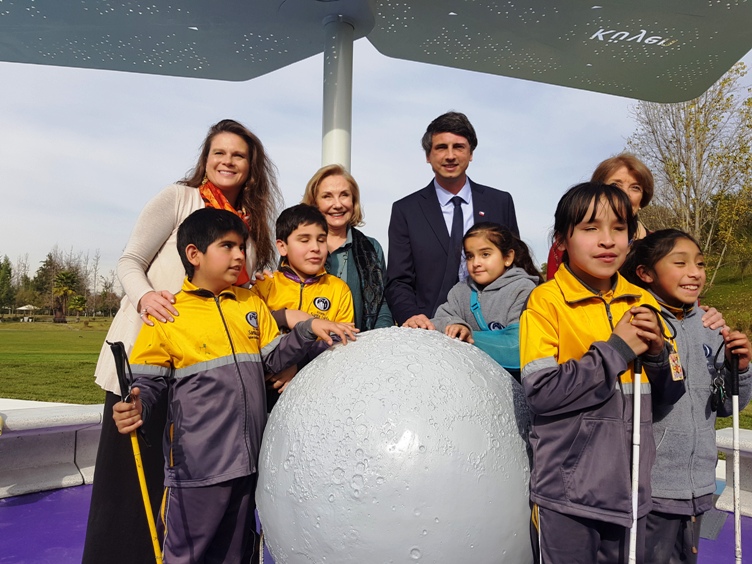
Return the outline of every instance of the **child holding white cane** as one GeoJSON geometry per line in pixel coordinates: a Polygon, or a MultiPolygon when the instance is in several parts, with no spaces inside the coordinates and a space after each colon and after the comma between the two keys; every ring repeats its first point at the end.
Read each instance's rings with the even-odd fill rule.
{"type": "Polygon", "coordinates": [[[748,369],[750,361],[750,341],[744,333],[726,328],[719,331],[703,327],[697,302],[706,281],[704,257],[698,243],[688,234],[672,228],[653,233],[634,244],[621,273],[632,282],[650,291],[661,305],[663,317],[676,328],[675,340],[686,385],[686,394],[672,406],[655,408],[653,416],[653,429],[657,450],[652,476],[653,510],[648,514],[645,564],[697,564],[700,528],[703,514],[712,508],[717,457],[715,430],[716,416],[730,416],[732,408],[729,380],[731,356],[737,356],[739,365],[739,404],[743,409],[752,395],[752,376],[748,369]]]}
{"type": "Polygon", "coordinates": [[[550,564],[584,562],[616,564],[626,562],[629,533],[634,517],[638,517],[637,556],[641,562],[645,517],[651,508],[650,475],[655,449],[652,436],[652,403],[673,403],[683,392],[683,381],[672,378],[668,350],[656,312],[659,304],[648,292],[631,284],[618,274],[637,226],[627,195],[616,187],[586,182],[569,190],[558,203],[555,218],[553,243],[564,251],[564,260],[553,279],[533,290],[521,318],[520,343],[522,382],[531,414],[530,440],[534,456],[530,486],[533,509],[533,543],[540,552],[540,561],[550,564]],[[631,453],[633,394],[635,380],[640,387],[642,444],[639,468],[639,495],[637,516],[632,512],[631,453]],[[639,355],[644,369],[635,376],[632,365],[639,355]]]}

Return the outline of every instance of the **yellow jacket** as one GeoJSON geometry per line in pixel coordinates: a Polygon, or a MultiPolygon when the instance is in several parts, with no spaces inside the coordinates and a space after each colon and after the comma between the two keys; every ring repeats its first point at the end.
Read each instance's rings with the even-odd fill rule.
{"type": "Polygon", "coordinates": [[[302,281],[292,270],[283,266],[272,277],[256,282],[251,291],[265,302],[268,308],[273,312],[285,309],[297,309],[305,312],[317,318],[338,322],[354,322],[354,312],[352,295],[347,284],[335,276],[328,274],[323,270],[314,277],[302,281]]]}
{"type": "Polygon", "coordinates": [[[264,377],[266,372],[278,372],[300,361],[316,343],[317,337],[311,330],[311,321],[298,323],[292,332],[282,337],[266,305],[248,290],[237,287],[229,287],[216,296],[207,290],[199,288],[186,279],[180,292],[175,294],[175,306],[180,312],[173,323],[156,323],[152,326],[142,325],[130,357],[136,387],[140,388],[144,419],[148,419],[150,409],[164,393],[169,395],[169,411],[163,446],[166,461],[165,486],[196,487],[210,485],[255,473],[263,432],[267,417],[264,377]]]}
{"type": "MultiPolygon", "coordinates": [[[[658,308],[656,300],[647,291],[629,283],[619,275],[614,288],[603,295],[596,294],[581,283],[563,264],[552,279],[533,290],[520,322],[521,373],[523,386],[531,414],[530,440],[533,451],[533,468],[531,474],[531,500],[541,506],[566,514],[609,522],[629,528],[631,521],[631,439],[633,396],[633,352],[622,339],[613,334],[613,327],[630,308],[644,304],[658,308]]],[[[641,376],[641,431],[639,517],[651,510],[650,474],[655,458],[655,446],[652,430],[652,403],[673,404],[684,392],[683,382],[672,380],[667,347],[659,356],[642,355],[643,369],[641,376]]]]}

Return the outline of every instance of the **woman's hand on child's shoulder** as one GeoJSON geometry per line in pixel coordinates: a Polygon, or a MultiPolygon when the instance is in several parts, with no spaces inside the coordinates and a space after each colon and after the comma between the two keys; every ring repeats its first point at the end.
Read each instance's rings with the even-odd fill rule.
{"type": "Polygon", "coordinates": [[[724,338],[725,344],[725,354],[728,361],[730,362],[732,354],[738,356],[739,360],[739,370],[746,370],[749,365],[752,346],[747,335],[739,331],[733,331],[726,327],[721,331],[724,338]]]}
{"type": "Polygon", "coordinates": [[[127,434],[139,428],[143,423],[141,418],[142,408],[142,404],[139,397],[140,393],[139,388],[135,387],[131,389],[130,398],[131,401],[127,403],[123,401],[117,402],[113,407],[113,418],[120,434],[127,434]]]}
{"type": "Polygon", "coordinates": [[[140,317],[143,323],[150,326],[154,326],[153,318],[163,323],[174,322],[174,316],[180,315],[173,305],[175,302],[175,298],[173,294],[166,290],[150,291],[143,295],[136,306],[140,317]]]}
{"type": "Polygon", "coordinates": [[[703,310],[702,320],[703,326],[714,330],[725,328],[725,321],[722,313],[715,308],[704,305],[699,305],[700,309],[703,310]]]}
{"type": "Polygon", "coordinates": [[[273,278],[274,275],[272,271],[268,269],[264,269],[263,271],[256,271],[250,279],[250,286],[255,285],[258,281],[262,281],[268,278],[273,278]]]}
{"type": "Polygon", "coordinates": [[[443,333],[451,338],[455,339],[472,344],[474,343],[472,336],[472,331],[466,326],[462,324],[451,324],[446,327],[443,333]]]}

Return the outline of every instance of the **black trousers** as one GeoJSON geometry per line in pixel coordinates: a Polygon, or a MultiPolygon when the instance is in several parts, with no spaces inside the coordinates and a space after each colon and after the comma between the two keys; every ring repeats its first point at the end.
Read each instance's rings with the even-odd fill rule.
{"type": "Polygon", "coordinates": [[[254,474],[209,486],[188,488],[172,487],[166,488],[165,502],[158,523],[163,540],[164,560],[168,563],[185,563],[200,562],[204,564],[255,564],[259,562],[259,537],[256,532],[255,509],[255,490],[258,475],[254,474]]]}
{"type": "MultiPolygon", "coordinates": [[[[549,564],[628,564],[630,529],[612,523],[568,515],[537,506],[537,527],[531,526],[536,563],[549,564]]],[[[642,564],[644,559],[645,531],[647,516],[637,520],[637,547],[636,562],[642,564]]]]}
{"type": "MultiPolygon", "coordinates": [[[[82,564],[127,564],[155,562],[155,557],[136,469],[130,436],[119,434],[112,417],[113,405],[121,400],[119,396],[107,391],[105,401],[101,433],[97,456],[82,564]]],[[[148,425],[144,425],[150,448],[140,438],[141,454],[153,515],[157,516],[163,493],[164,465],[162,441],[166,419],[167,400],[151,409],[148,425]]]]}
{"type": "Polygon", "coordinates": [[[702,514],[695,516],[669,514],[657,512],[650,512],[647,517],[646,550],[645,564],[697,564],[702,514]]]}

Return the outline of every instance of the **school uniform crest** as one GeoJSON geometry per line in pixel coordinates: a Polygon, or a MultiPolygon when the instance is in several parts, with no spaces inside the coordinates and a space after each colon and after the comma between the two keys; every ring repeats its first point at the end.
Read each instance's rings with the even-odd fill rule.
{"type": "Polygon", "coordinates": [[[245,318],[249,325],[255,329],[258,329],[258,315],[256,311],[251,311],[246,314],[245,318]]]}
{"type": "Polygon", "coordinates": [[[325,297],[316,297],[313,301],[314,306],[321,311],[327,312],[331,307],[331,303],[329,299],[325,297]]]}

